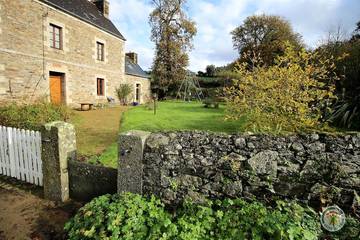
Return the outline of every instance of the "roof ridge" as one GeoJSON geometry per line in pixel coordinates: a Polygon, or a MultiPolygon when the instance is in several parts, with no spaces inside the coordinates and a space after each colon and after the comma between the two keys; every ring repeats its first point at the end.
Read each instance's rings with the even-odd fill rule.
{"type": "Polygon", "coordinates": [[[136,76],[148,78],[151,76],[145,72],[138,63],[133,62],[129,57],[125,55],[125,72],[126,74],[136,76]]]}
{"type": "Polygon", "coordinates": [[[125,41],[127,41],[110,19],[106,18],[97,8],[93,3],[88,0],[39,0],[42,2],[59,10],[69,14],[106,32],[125,41]]]}

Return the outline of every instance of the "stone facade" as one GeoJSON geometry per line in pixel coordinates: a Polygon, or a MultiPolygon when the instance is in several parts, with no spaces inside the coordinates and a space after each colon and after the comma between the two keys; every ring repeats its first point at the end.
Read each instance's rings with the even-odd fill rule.
{"type": "Polygon", "coordinates": [[[115,88],[125,81],[124,61],[125,56],[124,49],[125,41],[79,19],[36,0],[0,0],[0,102],[6,101],[27,102],[42,98],[50,99],[49,73],[54,72],[63,74],[64,80],[64,103],[71,106],[77,106],[81,102],[90,102],[94,103],[107,101],[106,96],[116,97],[115,88]],[[63,49],[59,50],[50,47],[49,41],[50,23],[62,27],[63,49]],[[105,61],[96,61],[96,41],[102,42],[105,47],[105,61]],[[103,78],[105,82],[105,96],[97,96],[97,78],[103,78]]]}
{"type": "MultiPolygon", "coordinates": [[[[266,201],[279,198],[299,199],[309,203],[313,206],[337,204],[349,212],[354,208],[360,206],[356,199],[356,193],[360,194],[360,135],[337,136],[313,134],[282,137],[276,137],[264,135],[226,135],[203,132],[172,132],[168,133],[153,133],[146,140],[143,159],[143,187],[142,192],[146,194],[156,194],[166,203],[173,205],[178,203],[187,198],[197,201],[201,201],[206,198],[244,197],[250,199],[255,198],[266,201]]],[[[120,170],[122,164],[120,160],[120,170]]]]}
{"type": "Polygon", "coordinates": [[[133,93],[131,96],[131,100],[132,102],[136,102],[136,90],[137,84],[140,84],[140,104],[142,104],[148,102],[152,98],[151,93],[150,79],[144,77],[127,74],[125,74],[125,78],[127,83],[132,85],[134,89],[133,93]]]}

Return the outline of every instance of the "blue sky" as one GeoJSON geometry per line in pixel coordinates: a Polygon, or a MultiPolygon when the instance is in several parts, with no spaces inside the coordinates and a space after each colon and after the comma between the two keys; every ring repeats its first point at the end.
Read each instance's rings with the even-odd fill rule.
{"type": "MultiPolygon", "coordinates": [[[[274,14],[282,16],[290,21],[295,31],[301,34],[306,45],[310,47],[316,47],[326,36],[329,31],[333,31],[337,26],[341,26],[345,34],[351,34],[357,21],[360,21],[360,0],[188,0],[186,10],[188,15],[197,23],[198,33],[194,40],[194,49],[190,54],[190,64],[189,69],[195,71],[204,70],[206,65],[213,64],[220,66],[224,65],[234,60],[238,54],[233,48],[230,32],[237,26],[241,24],[246,17],[255,14],[274,14]]],[[[150,28],[148,22],[148,17],[153,8],[151,4],[151,0],[110,0],[110,18],[126,38],[126,51],[133,51],[139,53],[139,61],[142,67],[146,70],[150,68],[154,57],[154,45],[150,40],[150,28]]]]}

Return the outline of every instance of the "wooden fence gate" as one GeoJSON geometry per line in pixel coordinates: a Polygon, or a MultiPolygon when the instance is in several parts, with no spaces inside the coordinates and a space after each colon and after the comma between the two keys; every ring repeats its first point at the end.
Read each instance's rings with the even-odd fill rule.
{"type": "Polygon", "coordinates": [[[3,175],[16,178],[17,179],[40,186],[44,185],[43,184],[42,164],[41,157],[41,136],[40,132],[0,126],[0,175],[3,175]]]}

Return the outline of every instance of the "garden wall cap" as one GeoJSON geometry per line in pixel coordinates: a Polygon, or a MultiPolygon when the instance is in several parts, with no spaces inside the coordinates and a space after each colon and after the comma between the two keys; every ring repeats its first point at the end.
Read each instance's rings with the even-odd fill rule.
{"type": "Polygon", "coordinates": [[[46,130],[51,130],[52,127],[59,127],[74,128],[74,125],[71,124],[66,122],[60,121],[53,121],[55,122],[46,123],[44,126],[46,130]]]}
{"type": "Polygon", "coordinates": [[[125,132],[119,134],[120,138],[123,137],[127,136],[128,137],[136,137],[140,138],[142,142],[142,146],[146,145],[145,144],[146,139],[150,136],[151,132],[149,132],[138,130],[132,130],[125,132]]]}
{"type": "Polygon", "coordinates": [[[131,130],[129,131],[128,131],[120,133],[120,137],[121,135],[132,136],[140,136],[138,137],[146,136],[152,133],[150,132],[138,130],[131,130]]]}

